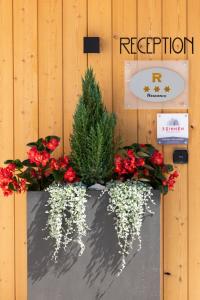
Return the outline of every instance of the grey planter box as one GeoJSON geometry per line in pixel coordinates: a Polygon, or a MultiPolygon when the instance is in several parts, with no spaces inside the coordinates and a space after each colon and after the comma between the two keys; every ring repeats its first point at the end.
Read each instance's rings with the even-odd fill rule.
{"type": "Polygon", "coordinates": [[[155,212],[155,216],[147,216],[144,220],[142,234],[142,250],[137,252],[137,244],[127,259],[127,266],[119,277],[116,276],[121,262],[118,252],[118,247],[116,234],[114,229],[113,216],[107,214],[106,208],[108,203],[108,195],[105,194],[99,201],[98,197],[100,192],[94,191],[89,191],[92,196],[88,201],[87,206],[87,221],[91,229],[85,239],[86,248],[84,254],[80,257],[78,256],[79,246],[74,243],[68,251],[60,253],[57,265],[51,259],[53,247],[51,241],[43,239],[47,235],[44,230],[47,218],[46,209],[45,205],[49,194],[42,192],[28,192],[28,203],[27,209],[28,219],[28,300],[133,300],[160,300],[160,216],[159,193],[155,191],[155,200],[158,205],[151,207],[155,212]]]}

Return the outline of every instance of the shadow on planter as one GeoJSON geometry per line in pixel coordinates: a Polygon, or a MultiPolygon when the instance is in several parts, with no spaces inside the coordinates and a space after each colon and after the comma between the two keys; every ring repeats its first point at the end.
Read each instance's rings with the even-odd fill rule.
{"type": "Polygon", "coordinates": [[[63,274],[69,271],[73,265],[78,259],[79,248],[74,242],[69,249],[65,252],[61,249],[59,256],[58,263],[55,263],[52,259],[53,251],[54,247],[51,239],[46,240],[46,238],[49,230],[45,230],[46,225],[48,216],[45,212],[47,209],[46,205],[48,197],[48,193],[42,192],[31,192],[28,196],[34,199],[28,205],[28,220],[30,225],[28,231],[28,265],[29,267],[28,274],[31,279],[33,283],[40,280],[47,275],[50,270],[52,270],[57,278],[63,274]]]}
{"type": "MultiPolygon", "coordinates": [[[[86,212],[87,214],[87,222],[90,228],[84,242],[86,246],[85,251],[81,257],[78,256],[80,249],[78,244],[72,243],[71,247],[66,251],[60,251],[58,257],[58,263],[52,262],[53,246],[52,240],[44,240],[48,233],[45,229],[48,215],[45,213],[48,193],[42,192],[28,192],[28,266],[29,286],[28,290],[29,300],[89,300],[123,300],[121,299],[130,300],[159,300],[160,278],[160,274],[159,265],[160,261],[159,250],[159,228],[160,218],[158,205],[152,208],[156,213],[154,217],[146,217],[144,221],[142,233],[142,250],[137,252],[138,243],[136,242],[130,255],[127,259],[127,267],[122,273],[120,277],[116,277],[120,267],[121,261],[121,257],[118,253],[119,248],[112,215],[108,215],[107,211],[108,199],[107,193],[99,199],[99,192],[95,191],[89,191],[90,196],[87,202],[86,212]],[[156,287],[152,291],[152,285],[156,287]]],[[[159,200],[159,195],[155,197],[159,200]]]]}

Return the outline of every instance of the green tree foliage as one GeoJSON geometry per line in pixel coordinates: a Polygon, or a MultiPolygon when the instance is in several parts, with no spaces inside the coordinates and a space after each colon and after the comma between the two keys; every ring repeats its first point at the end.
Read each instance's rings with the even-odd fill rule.
{"type": "Polygon", "coordinates": [[[86,70],[85,76],[82,80],[82,95],[81,95],[74,115],[73,132],[70,139],[71,149],[71,158],[74,164],[75,169],[83,182],[89,185],[97,182],[102,183],[111,176],[113,166],[114,152],[114,130],[116,122],[115,115],[107,111],[102,101],[102,95],[98,83],[96,82],[93,70],[90,68],[86,70]]]}

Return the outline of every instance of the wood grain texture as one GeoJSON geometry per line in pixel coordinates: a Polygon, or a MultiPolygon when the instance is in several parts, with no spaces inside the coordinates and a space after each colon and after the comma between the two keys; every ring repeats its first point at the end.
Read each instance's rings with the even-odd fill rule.
{"type": "Polygon", "coordinates": [[[83,76],[87,67],[87,55],[83,53],[83,37],[87,35],[87,0],[73,0],[69,1],[63,1],[63,93],[64,103],[63,116],[64,120],[63,124],[64,128],[63,130],[64,134],[64,149],[66,153],[70,153],[70,146],[69,139],[72,129],[73,114],[81,92],[81,76],[83,76]]]}
{"type": "MultiPolygon", "coordinates": [[[[147,36],[162,36],[162,18],[161,14],[162,6],[162,1],[158,0],[138,1],[138,18],[138,37],[147,36]]],[[[151,143],[162,151],[162,146],[157,145],[156,138],[156,123],[157,113],[161,112],[161,110],[138,110],[138,121],[137,125],[138,133],[138,141],[141,143],[151,143]]],[[[164,216],[163,207],[163,197],[161,197],[160,214],[160,221],[161,225],[160,232],[160,236],[161,240],[160,245],[160,261],[161,265],[160,272],[160,290],[161,300],[164,296],[163,285],[163,265],[164,261],[163,252],[163,214],[164,216]]],[[[147,54],[145,55],[140,53],[138,56],[138,60],[162,60],[162,53],[158,51],[154,54],[147,54]]],[[[144,44],[141,44],[142,49],[141,50],[145,47],[144,44]]]]}
{"type": "MultiPolygon", "coordinates": [[[[161,23],[161,0],[142,0],[138,2],[138,37],[153,36],[161,36],[161,30],[162,32],[161,23]]],[[[156,144],[156,117],[159,110],[138,110],[138,139],[140,143],[151,143],[155,145],[159,148],[156,144]]],[[[157,51],[156,54],[144,54],[138,53],[138,60],[161,60],[161,52],[157,51]]],[[[143,51],[145,46],[144,43],[141,46],[143,51]]]]}
{"type": "Polygon", "coordinates": [[[112,18],[113,20],[113,49],[112,53],[113,69],[113,110],[116,114],[117,118],[117,130],[116,135],[121,136],[123,144],[131,144],[137,140],[137,110],[126,110],[124,107],[124,64],[125,60],[131,60],[136,59],[136,55],[130,55],[124,52],[125,53],[120,54],[120,37],[133,36],[137,36],[137,2],[130,0],[117,0],[113,2],[112,18]]]}
{"type": "Polygon", "coordinates": [[[108,110],[112,112],[112,0],[102,1],[98,1],[88,0],[88,36],[100,36],[100,54],[93,53],[88,54],[88,66],[93,68],[96,75],[96,78],[101,88],[103,100],[108,110]]]}
{"type": "Polygon", "coordinates": [[[199,19],[200,12],[200,1],[189,0],[188,3],[188,36],[194,36],[195,42],[195,55],[189,55],[190,71],[190,110],[189,108],[190,116],[190,133],[189,152],[190,156],[189,163],[189,178],[188,182],[189,192],[188,208],[189,222],[189,236],[188,240],[189,250],[189,288],[188,299],[195,300],[200,299],[200,287],[199,283],[200,273],[200,202],[200,182],[199,177],[200,157],[199,153],[200,141],[200,108],[199,104],[200,86],[199,82],[200,72],[200,42],[199,38],[200,18],[199,19]]]}
{"type": "MultiPolygon", "coordinates": [[[[124,61],[140,59],[188,59],[185,55],[167,55],[160,53],[153,55],[130,55],[124,52],[120,55],[119,38],[125,36],[186,36],[195,36],[195,54],[189,56],[190,68],[190,119],[189,166],[179,164],[180,177],[174,193],[170,193],[164,200],[164,272],[170,272],[171,276],[164,276],[164,300],[200,300],[199,278],[200,274],[200,235],[199,230],[200,220],[199,216],[200,206],[199,201],[200,185],[197,172],[200,162],[198,151],[200,144],[199,72],[200,66],[199,18],[200,12],[200,2],[195,0],[71,0],[0,0],[0,130],[0,161],[13,156],[24,160],[26,153],[26,143],[35,139],[40,135],[55,134],[65,138],[57,153],[70,152],[69,139],[72,128],[73,113],[81,91],[81,78],[88,64],[93,67],[102,90],[104,101],[110,111],[114,111],[118,117],[117,134],[121,134],[124,144],[129,144],[135,141],[156,143],[156,111],[124,110],[124,61]],[[83,54],[83,36],[100,36],[101,44],[101,54],[83,54]]],[[[0,300],[27,300],[26,227],[26,196],[15,196],[15,206],[12,198],[0,200],[0,300]]],[[[163,148],[167,163],[171,161],[174,146],[166,146],[163,148]]]]}
{"type": "MultiPolygon", "coordinates": [[[[171,273],[171,276],[164,276],[164,300],[186,300],[188,295],[187,293],[188,277],[188,251],[187,247],[188,233],[187,211],[188,199],[187,194],[188,190],[187,181],[188,169],[187,165],[176,165],[180,174],[174,193],[170,192],[164,199],[164,271],[171,273]]],[[[173,37],[178,36],[183,37],[187,35],[186,0],[170,0],[163,2],[162,16],[163,32],[163,36],[171,36],[173,37]]],[[[172,157],[173,151],[176,147],[173,145],[166,145],[164,148],[164,154],[166,162],[172,163],[172,157]]],[[[167,55],[163,53],[163,59],[187,59],[186,55],[178,54],[180,55],[172,54],[167,55]]],[[[168,110],[165,112],[184,112],[184,110],[168,110]]],[[[188,148],[184,146],[179,146],[179,148],[188,148]]]]}
{"type": "MultiPolygon", "coordinates": [[[[0,51],[0,160],[1,166],[8,157],[13,158],[13,55],[12,38],[13,40],[12,31],[12,1],[8,0],[0,1],[0,46],[1,44],[0,51]]],[[[14,197],[4,198],[1,193],[0,198],[0,299],[14,300],[15,292],[14,269],[14,197]]]]}
{"type": "MultiPolygon", "coordinates": [[[[18,0],[13,2],[14,32],[14,116],[14,152],[16,158],[24,159],[27,151],[25,144],[38,138],[38,94],[37,77],[38,73],[37,66],[37,2],[34,0],[18,0]]],[[[23,195],[16,195],[15,200],[15,268],[16,290],[16,300],[27,300],[27,252],[26,229],[26,194],[23,195]]]]}
{"type": "MultiPolygon", "coordinates": [[[[39,89],[39,136],[44,137],[50,135],[55,135],[63,137],[63,109],[62,86],[62,0],[48,0],[44,1],[38,1],[38,50],[39,82],[38,81],[39,89]]],[[[63,139],[55,153],[55,155],[61,154],[63,151],[63,139]]]]}

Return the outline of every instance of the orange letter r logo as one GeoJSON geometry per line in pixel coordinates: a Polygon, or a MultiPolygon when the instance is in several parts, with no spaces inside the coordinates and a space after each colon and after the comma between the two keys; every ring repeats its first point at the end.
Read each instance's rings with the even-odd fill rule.
{"type": "Polygon", "coordinates": [[[152,73],[152,82],[157,82],[155,81],[160,82],[161,82],[161,80],[162,74],[160,73],[152,73]]]}

